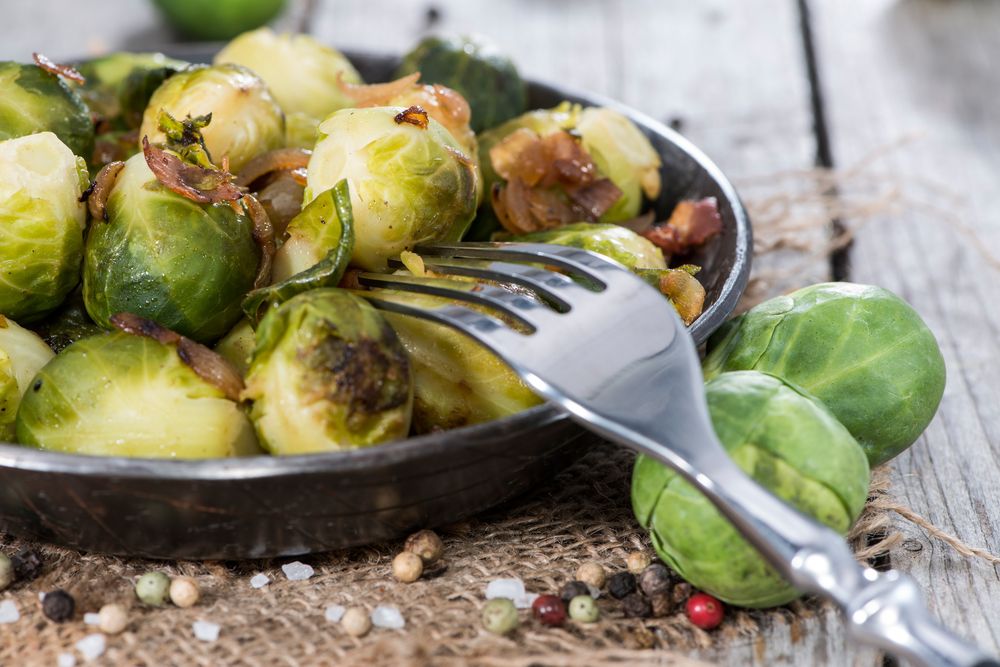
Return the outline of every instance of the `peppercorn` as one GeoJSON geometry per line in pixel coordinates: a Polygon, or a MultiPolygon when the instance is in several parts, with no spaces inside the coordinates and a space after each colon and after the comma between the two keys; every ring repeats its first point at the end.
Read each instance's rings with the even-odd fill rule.
{"type": "Polygon", "coordinates": [[[127,612],[123,606],[119,604],[112,603],[104,605],[99,611],[99,621],[98,626],[101,632],[113,635],[122,632],[126,627],[128,623],[128,617],[127,612]]]}
{"type": "Polygon", "coordinates": [[[404,545],[404,551],[411,552],[417,554],[426,565],[432,564],[440,559],[443,554],[444,545],[440,537],[434,532],[430,530],[422,530],[409,536],[404,545]]]}
{"type": "Polygon", "coordinates": [[[44,615],[51,620],[60,623],[70,619],[73,615],[75,610],[75,601],[72,595],[61,589],[57,589],[44,595],[42,602],[42,610],[44,615]]]}
{"type": "Polygon", "coordinates": [[[200,591],[196,581],[188,577],[177,577],[170,582],[169,589],[169,597],[171,601],[175,605],[182,608],[188,608],[194,606],[200,598],[200,591]]]}
{"type": "Polygon", "coordinates": [[[13,565],[10,559],[4,554],[0,553],[0,591],[5,590],[15,579],[15,575],[13,565]]]}
{"type": "Polygon", "coordinates": [[[599,589],[603,587],[607,579],[606,570],[598,563],[591,561],[581,565],[576,572],[576,580],[593,586],[599,589]]]}
{"type": "Polygon", "coordinates": [[[573,598],[569,604],[569,617],[576,621],[586,623],[592,623],[597,621],[599,617],[599,610],[595,600],[588,595],[582,595],[573,598]]]}
{"type": "Polygon", "coordinates": [[[634,575],[629,572],[619,572],[612,576],[608,582],[608,589],[611,595],[617,599],[621,599],[628,595],[636,590],[636,579],[634,575]]]}
{"type": "Polygon", "coordinates": [[[657,618],[668,616],[675,610],[677,605],[674,602],[669,592],[662,592],[649,596],[652,615],[657,618]]]}
{"type": "Polygon", "coordinates": [[[156,606],[162,606],[169,599],[170,578],[162,572],[154,571],[142,575],[137,581],[135,585],[135,591],[138,598],[143,602],[149,605],[156,606]]]}
{"type": "Polygon", "coordinates": [[[626,617],[641,618],[646,618],[650,616],[652,612],[650,603],[648,599],[637,591],[624,597],[622,601],[623,612],[626,617]]]}
{"type": "Polygon", "coordinates": [[[495,598],[488,601],[484,606],[482,612],[482,622],[485,629],[490,632],[499,635],[505,635],[516,629],[519,624],[518,612],[513,602],[505,598],[495,598]]]}
{"type": "Polygon", "coordinates": [[[686,604],[686,613],[692,624],[704,630],[712,630],[720,625],[724,617],[724,606],[719,600],[705,593],[697,593],[689,598],[686,604]]]}
{"type": "Polygon", "coordinates": [[[675,584],[671,592],[671,596],[675,607],[681,606],[685,604],[687,599],[693,594],[693,587],[689,584],[685,582],[680,582],[675,584]]]}
{"type": "Polygon", "coordinates": [[[639,575],[646,567],[650,565],[651,561],[650,557],[645,552],[631,552],[626,558],[626,566],[627,570],[635,575],[639,575]]]}
{"type": "Polygon", "coordinates": [[[39,555],[35,550],[28,548],[23,548],[10,558],[13,567],[15,578],[22,581],[28,581],[33,580],[41,574],[42,566],[42,561],[39,555]]]}
{"type": "Polygon", "coordinates": [[[672,583],[672,579],[668,569],[663,565],[659,563],[654,563],[645,568],[638,576],[638,584],[640,589],[648,596],[654,596],[661,593],[669,592],[672,583]]]}
{"type": "Polygon", "coordinates": [[[589,595],[590,591],[587,585],[581,581],[575,580],[567,583],[563,586],[560,592],[560,596],[564,603],[568,604],[573,598],[582,595],[589,595]]]}
{"type": "Polygon", "coordinates": [[[346,610],[340,622],[345,632],[350,635],[356,637],[360,637],[365,635],[371,630],[372,624],[371,619],[367,611],[360,607],[351,607],[346,610]]]}
{"type": "Polygon", "coordinates": [[[423,571],[423,560],[418,554],[408,551],[402,551],[392,560],[392,575],[399,581],[405,583],[411,583],[417,581],[420,577],[423,571]]]}
{"type": "Polygon", "coordinates": [[[565,605],[559,596],[551,595],[543,595],[536,598],[532,605],[532,610],[534,615],[542,624],[555,627],[562,626],[565,622],[567,614],[565,605]]]}

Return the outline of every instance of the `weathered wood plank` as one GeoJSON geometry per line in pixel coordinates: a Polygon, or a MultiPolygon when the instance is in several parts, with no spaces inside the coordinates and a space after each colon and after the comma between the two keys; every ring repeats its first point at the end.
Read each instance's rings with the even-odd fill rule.
{"type": "MultiPolygon", "coordinates": [[[[923,438],[895,462],[894,492],[900,500],[944,530],[971,544],[1000,554],[1000,384],[1000,317],[995,306],[1000,300],[999,265],[955,226],[955,220],[974,229],[987,252],[997,253],[1000,248],[1000,126],[996,96],[1000,83],[1000,45],[996,33],[1000,7],[992,2],[946,3],[927,0],[814,0],[820,58],[825,70],[835,159],[847,165],[877,147],[905,135],[917,136],[910,144],[885,156],[873,169],[873,175],[899,184],[909,204],[903,214],[872,222],[859,233],[853,253],[852,279],[880,284],[908,298],[937,334],[950,375],[941,410],[923,438]]],[[[968,560],[902,520],[898,526],[912,541],[892,556],[892,565],[915,575],[926,591],[934,610],[949,626],[996,652],[1000,649],[1000,577],[995,567],[981,560],[968,560]]]]}

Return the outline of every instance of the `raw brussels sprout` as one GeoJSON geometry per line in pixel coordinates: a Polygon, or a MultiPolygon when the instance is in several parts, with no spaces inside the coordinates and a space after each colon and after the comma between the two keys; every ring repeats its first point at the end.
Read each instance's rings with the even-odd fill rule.
{"type": "Polygon", "coordinates": [[[546,243],[579,248],[595,252],[615,260],[631,270],[642,269],[666,269],[667,266],[662,252],[647,239],[620,225],[595,223],[576,223],[562,227],[514,237],[512,240],[528,242],[546,243]]]}
{"type": "Polygon", "coordinates": [[[268,311],[257,329],[257,339],[243,397],[252,402],[250,414],[262,443],[273,454],[280,455],[339,450],[367,446],[405,437],[409,430],[413,398],[410,366],[405,351],[389,324],[371,305],[351,293],[333,288],[320,288],[299,295],[268,311]]]}
{"type": "Polygon", "coordinates": [[[91,110],[103,121],[118,130],[139,128],[143,112],[152,94],[166,78],[186,67],[188,63],[168,57],[160,53],[141,53],[118,52],[86,61],[76,68],[86,79],[86,83],[75,88],[91,110]]]}
{"type": "Polygon", "coordinates": [[[305,202],[310,201],[343,179],[348,180],[354,221],[354,247],[352,263],[368,270],[383,270],[388,259],[419,243],[459,241],[475,214],[479,183],[474,163],[462,153],[460,145],[438,122],[422,114],[417,118],[408,117],[405,109],[392,107],[344,109],[334,113],[320,125],[321,136],[310,159],[305,202]]]}
{"type": "Polygon", "coordinates": [[[478,133],[495,126],[523,112],[527,104],[526,88],[511,60],[482,38],[458,37],[427,37],[405,56],[397,72],[397,78],[420,71],[422,81],[431,84],[442,84],[460,93],[469,103],[472,110],[472,130],[478,133]]]}
{"type": "Polygon", "coordinates": [[[112,187],[106,205],[106,221],[96,220],[91,224],[86,241],[83,279],[85,308],[97,324],[109,329],[111,316],[122,311],[144,316],[199,342],[210,342],[224,335],[241,317],[241,301],[253,286],[261,255],[253,236],[253,223],[248,216],[236,213],[228,203],[199,204],[169,190],[156,179],[141,154],[128,159],[112,187]]]}
{"type": "Polygon", "coordinates": [[[89,184],[85,164],[50,131],[0,142],[0,313],[19,320],[31,321],[55,309],[79,281],[86,211],[79,198],[89,184]]]}
{"type": "Polygon", "coordinates": [[[249,321],[243,318],[214,347],[214,351],[221,356],[235,368],[241,376],[245,376],[249,368],[256,340],[254,330],[249,321]]]}
{"type": "Polygon", "coordinates": [[[318,122],[336,110],[353,106],[353,101],[341,89],[340,82],[355,84],[362,82],[361,76],[346,57],[336,50],[322,44],[308,34],[277,34],[269,28],[265,27],[237,36],[214,57],[214,64],[233,63],[247,67],[258,75],[266,84],[274,98],[286,115],[301,114],[318,122]]]}
{"type": "Polygon", "coordinates": [[[259,453],[251,424],[237,403],[228,399],[222,390],[202,378],[181,359],[176,348],[149,338],[117,332],[82,339],[62,351],[37,374],[21,404],[17,418],[17,438],[21,444],[49,450],[82,454],[187,459],[243,455],[259,453]]]}
{"type": "MultiPolygon", "coordinates": [[[[866,504],[870,471],[863,451],[845,428],[816,398],[777,378],[753,371],[725,373],[705,384],[708,405],[716,433],[733,460],[756,481],[782,499],[840,533],[846,533],[866,504]]],[[[761,608],[785,604],[799,594],[778,575],[700,492],[674,471],[649,458],[638,457],[632,479],[632,507],[639,522],[649,529],[653,545],[663,561],[696,587],[734,605],[761,608]]]]}
{"type": "Polygon", "coordinates": [[[910,306],[889,291],[878,287],[846,283],[823,283],[764,302],[723,327],[710,341],[704,368],[706,379],[731,370],[758,370],[778,376],[806,390],[825,403],[864,448],[872,467],[883,463],[910,446],[929,424],[940,402],[945,384],[945,364],[933,334],[910,306]]]}
{"type": "Polygon", "coordinates": [[[15,420],[19,403],[35,375],[54,355],[52,351],[38,335],[17,325],[14,321],[0,315],[0,442],[13,442],[15,435],[15,420]]]}
{"type": "Polygon", "coordinates": [[[223,64],[214,66],[192,66],[170,77],[153,94],[144,113],[139,136],[146,136],[151,143],[162,143],[166,138],[159,126],[161,109],[178,119],[211,114],[212,123],[201,131],[208,150],[214,162],[220,165],[224,157],[228,157],[230,170],[236,174],[253,157],[284,145],[285,137],[284,116],[262,80],[245,67],[233,64],[223,64]]]}
{"type": "Polygon", "coordinates": [[[75,154],[86,159],[90,157],[94,143],[94,128],[88,108],[77,94],[68,87],[59,77],[36,66],[11,62],[0,62],[0,140],[19,137],[47,131],[53,133],[75,154]]]}

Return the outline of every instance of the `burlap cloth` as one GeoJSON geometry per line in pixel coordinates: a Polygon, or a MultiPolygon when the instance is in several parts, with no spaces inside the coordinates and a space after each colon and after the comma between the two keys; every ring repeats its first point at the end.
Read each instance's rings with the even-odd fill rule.
{"type": "MultiPolygon", "coordinates": [[[[405,666],[472,664],[510,667],[521,665],[699,664],[684,655],[712,643],[749,642],[778,615],[790,620],[815,613],[822,603],[808,599],[777,610],[754,612],[730,610],[723,627],[710,634],[688,624],[681,610],[660,619],[625,619],[616,600],[600,599],[602,619],[592,626],[570,623],[558,630],[525,619],[520,629],[507,639],[485,633],[479,619],[487,582],[498,577],[521,577],[531,593],[557,592],[582,562],[595,559],[611,571],[623,570],[626,554],[639,550],[652,554],[648,538],[635,522],[629,506],[629,478],[633,455],[610,445],[602,445],[527,498],[440,531],[446,546],[444,566],[409,586],[392,580],[389,562],[402,546],[398,542],[300,559],[314,566],[317,574],[307,581],[288,581],[279,567],[287,560],[247,562],[154,562],[84,554],[46,545],[35,545],[46,559],[42,577],[0,595],[16,602],[22,618],[14,624],[0,625],[0,666],[54,666],[60,653],[73,652],[74,643],[97,629],[84,625],[82,616],[113,600],[129,605],[131,622],[125,634],[108,637],[107,651],[95,664],[161,666],[387,664],[405,666]],[[141,607],[131,590],[135,577],[153,568],[197,578],[204,596],[192,609],[141,607]],[[350,637],[323,616],[326,606],[331,605],[396,605],[406,619],[405,630],[375,629],[361,640],[350,637]],[[77,614],[69,623],[57,624],[43,617],[37,593],[63,587],[77,597],[77,614]],[[207,644],[194,638],[191,625],[198,619],[221,625],[219,640],[207,644]],[[261,571],[273,580],[264,589],[253,589],[248,580],[261,571]]],[[[831,237],[829,221],[837,216],[864,221],[863,212],[881,209],[890,198],[878,191],[845,212],[844,198],[829,198],[829,181],[825,174],[795,174],[758,181],[782,188],[783,195],[756,192],[753,181],[744,185],[753,195],[758,257],[746,304],[802,284],[810,270],[823,280],[827,254],[850,241],[851,227],[831,237]]],[[[899,539],[889,531],[891,503],[885,469],[874,473],[871,500],[850,538],[861,561],[884,555],[899,539]]],[[[0,550],[10,553],[24,544],[8,535],[0,540],[0,550]]]]}

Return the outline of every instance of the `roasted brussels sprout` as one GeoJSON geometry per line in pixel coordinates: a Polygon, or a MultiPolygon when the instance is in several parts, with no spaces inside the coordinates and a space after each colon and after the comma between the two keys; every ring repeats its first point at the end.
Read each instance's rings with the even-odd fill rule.
{"type": "Polygon", "coordinates": [[[199,342],[210,342],[224,335],[241,317],[241,301],[254,285],[262,254],[253,236],[254,223],[227,203],[201,204],[179,195],[160,183],[151,171],[143,154],[129,158],[110,190],[105,209],[105,219],[92,222],[86,240],[83,278],[84,298],[88,312],[97,324],[109,329],[111,316],[122,311],[144,316],[199,342]]]}
{"type": "Polygon", "coordinates": [[[546,243],[579,248],[595,252],[615,260],[631,270],[642,269],[666,269],[667,265],[661,251],[647,239],[624,227],[613,224],[589,223],[575,223],[562,227],[515,237],[511,240],[529,242],[546,243]]]}
{"type": "Polygon", "coordinates": [[[341,90],[341,83],[357,84],[363,81],[351,62],[338,51],[322,44],[312,37],[304,34],[278,34],[266,27],[237,36],[214,57],[214,64],[233,63],[247,67],[257,74],[266,84],[274,98],[286,115],[299,114],[317,123],[336,110],[353,106],[352,99],[341,90]]]}
{"type": "Polygon", "coordinates": [[[387,259],[419,243],[459,240],[475,214],[479,183],[475,165],[448,131],[424,113],[395,107],[377,107],[360,109],[346,109],[334,113],[320,125],[321,136],[310,159],[305,202],[310,201],[343,179],[348,180],[354,221],[354,247],[352,262],[359,267],[371,270],[384,270],[387,259]]]}
{"type": "Polygon", "coordinates": [[[47,131],[54,133],[75,155],[88,159],[93,151],[94,139],[94,128],[88,108],[81,99],[60,77],[37,66],[10,62],[0,62],[0,140],[15,138],[47,131]]]}
{"type": "Polygon", "coordinates": [[[21,404],[17,418],[17,435],[19,443],[43,449],[83,454],[186,459],[245,455],[259,452],[251,424],[239,405],[217,386],[205,379],[183,360],[176,347],[153,339],[117,332],[82,339],[62,351],[37,374],[21,404]]]}
{"type": "Polygon", "coordinates": [[[214,346],[214,351],[229,363],[241,376],[245,376],[249,368],[256,340],[254,330],[248,319],[242,319],[214,346]]]}
{"type": "Polygon", "coordinates": [[[83,244],[83,230],[86,220],[85,206],[78,200],[89,184],[85,163],[50,131],[0,142],[0,312],[18,320],[31,321],[55,309],[78,282],[83,244]]]}
{"type": "Polygon", "coordinates": [[[467,100],[472,110],[472,129],[477,133],[493,127],[523,112],[527,105],[526,88],[511,59],[480,37],[427,37],[405,56],[397,72],[397,78],[420,71],[423,82],[431,84],[441,84],[458,92],[467,100]]]}
{"type": "MultiPolygon", "coordinates": [[[[629,119],[613,109],[564,104],[553,109],[532,111],[480,135],[480,153],[486,192],[490,193],[492,212],[509,232],[521,234],[581,221],[598,222],[621,222],[639,215],[644,196],[654,200],[660,193],[660,158],[648,140],[629,119]]],[[[489,229],[477,229],[477,236],[482,237],[489,229]]],[[[489,224],[486,219],[476,227],[489,224]]]]}
{"type": "Polygon", "coordinates": [[[258,327],[255,348],[243,397],[252,403],[250,412],[262,444],[273,454],[281,455],[338,450],[367,446],[405,437],[409,430],[413,397],[411,374],[406,352],[386,320],[363,299],[337,288],[320,288],[298,295],[267,313],[258,327]]]}
{"type": "Polygon", "coordinates": [[[186,67],[188,63],[168,57],[160,53],[140,53],[118,52],[86,61],[76,68],[86,79],[85,83],[75,88],[91,109],[102,122],[117,130],[134,129],[139,127],[146,106],[152,94],[166,78],[186,67]]]}
{"type": "Polygon", "coordinates": [[[160,111],[165,111],[175,118],[196,117],[211,114],[211,124],[203,129],[204,140],[213,161],[220,165],[228,157],[230,170],[236,173],[251,159],[259,154],[282,146],[285,140],[284,116],[262,80],[247,68],[232,63],[213,66],[192,66],[170,77],[153,94],[145,111],[140,129],[140,139],[146,136],[151,143],[162,143],[166,138],[160,127],[160,111]]]}
{"type": "Polygon", "coordinates": [[[706,379],[732,370],[757,370],[777,375],[813,394],[824,403],[862,445],[872,466],[885,462],[912,444],[930,422],[942,397],[945,384],[945,364],[933,334],[910,306],[887,290],[878,287],[846,283],[822,283],[764,302],[726,325],[709,340],[709,352],[704,365],[706,379]]]}
{"type": "MultiPolygon", "coordinates": [[[[846,533],[863,508],[867,498],[869,470],[864,452],[846,429],[819,400],[777,378],[753,371],[725,373],[705,384],[708,404],[715,431],[731,457],[745,472],[774,494],[838,532],[846,533]]],[[[740,606],[761,608],[785,604],[799,594],[779,577],[703,495],[671,469],[641,455],[633,470],[632,503],[637,520],[649,529],[653,545],[663,561],[693,585],[729,603],[740,606]]]]}
{"type": "Polygon", "coordinates": [[[38,335],[17,325],[14,321],[0,315],[0,442],[13,442],[15,435],[15,418],[21,398],[27,390],[36,373],[54,356],[52,351],[38,335]]]}
{"type": "MultiPolygon", "coordinates": [[[[413,408],[413,432],[422,434],[494,420],[532,407],[542,402],[509,366],[490,351],[454,329],[418,318],[387,312],[385,316],[396,332],[409,357],[413,370],[414,401],[413,408]]],[[[375,293],[382,300],[430,308],[441,306],[442,298],[393,290],[377,289],[375,293]]]]}

